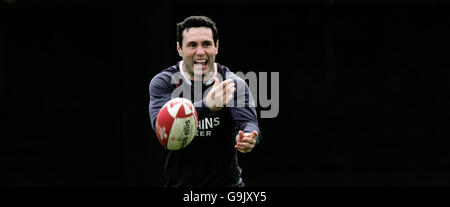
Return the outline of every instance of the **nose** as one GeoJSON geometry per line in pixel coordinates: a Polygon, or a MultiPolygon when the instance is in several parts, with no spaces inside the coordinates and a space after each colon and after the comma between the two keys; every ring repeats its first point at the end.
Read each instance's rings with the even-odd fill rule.
{"type": "Polygon", "coordinates": [[[200,47],[198,47],[195,53],[196,55],[201,56],[206,54],[206,52],[204,48],[200,47]]]}

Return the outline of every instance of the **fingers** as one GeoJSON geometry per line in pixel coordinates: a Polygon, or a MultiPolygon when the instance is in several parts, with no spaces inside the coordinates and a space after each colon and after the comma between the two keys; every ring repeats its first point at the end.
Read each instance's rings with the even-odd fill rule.
{"type": "Polygon", "coordinates": [[[235,148],[240,151],[240,152],[245,153],[250,151],[251,150],[242,146],[236,145],[235,144],[235,148]]]}
{"type": "Polygon", "coordinates": [[[219,78],[215,76],[214,80],[214,84],[210,91],[209,91],[207,95],[206,102],[207,105],[212,111],[216,111],[221,109],[233,99],[235,90],[236,90],[235,84],[232,79],[228,79],[224,81],[220,82],[219,78]]]}
{"type": "Polygon", "coordinates": [[[233,98],[234,97],[234,93],[236,89],[235,84],[234,82],[229,83],[231,84],[226,85],[224,93],[225,93],[223,101],[224,105],[228,104],[233,98]]]}
{"type": "Polygon", "coordinates": [[[245,135],[243,131],[239,130],[239,132],[238,133],[240,138],[246,137],[245,136],[245,135]]]}
{"type": "Polygon", "coordinates": [[[239,150],[241,153],[246,153],[247,151],[247,149],[243,147],[236,145],[235,144],[235,149],[239,150]]]}
{"type": "Polygon", "coordinates": [[[232,79],[228,79],[222,82],[220,82],[220,81],[216,76],[214,86],[213,90],[214,89],[219,89],[223,88],[222,89],[226,87],[228,85],[234,82],[233,81],[232,79]],[[220,83],[217,83],[218,82],[220,83]]]}
{"type": "Polygon", "coordinates": [[[215,99],[215,106],[218,107],[222,107],[226,105],[227,103],[231,101],[234,95],[233,95],[236,89],[235,87],[235,83],[231,79],[227,79],[229,80],[226,80],[221,83],[213,88],[212,91],[214,94],[213,98],[215,99]]]}
{"type": "Polygon", "coordinates": [[[246,153],[250,151],[249,150],[242,148],[241,148],[237,146],[235,148],[242,153],[246,153]]]}
{"type": "Polygon", "coordinates": [[[229,95],[227,92],[226,98],[224,100],[224,105],[228,104],[233,98],[234,97],[234,93],[232,92],[231,91],[229,95]]]}
{"type": "Polygon", "coordinates": [[[241,142],[243,137],[244,137],[244,134],[240,129],[236,137],[236,142],[241,142]]]}
{"type": "Polygon", "coordinates": [[[236,137],[236,141],[239,142],[245,142],[253,144],[257,143],[255,142],[257,141],[253,138],[258,135],[257,131],[253,131],[252,133],[244,133],[243,131],[239,130],[237,135],[236,137]]]}
{"type": "Polygon", "coordinates": [[[237,135],[236,138],[236,143],[235,148],[241,152],[244,153],[249,152],[254,148],[256,141],[254,138],[254,135],[257,135],[257,131],[253,131],[252,133],[244,133],[243,131],[239,130],[237,135]]]}
{"type": "Polygon", "coordinates": [[[244,133],[245,137],[248,137],[253,139],[254,138],[257,136],[258,136],[258,132],[255,130],[251,133],[244,133]]]}
{"type": "Polygon", "coordinates": [[[235,145],[235,148],[241,152],[244,153],[250,152],[253,148],[255,146],[250,145],[252,144],[244,143],[239,143],[235,145]]]}
{"type": "Polygon", "coordinates": [[[238,147],[249,148],[253,148],[254,146],[255,145],[250,143],[244,142],[239,142],[236,144],[238,147]]]}
{"type": "Polygon", "coordinates": [[[249,138],[245,137],[246,138],[242,138],[242,142],[247,142],[248,143],[255,144],[256,142],[257,141],[253,138],[249,138]]]}
{"type": "Polygon", "coordinates": [[[226,85],[224,90],[225,96],[228,96],[229,94],[233,94],[235,90],[236,90],[235,83],[231,82],[233,83],[231,83],[227,85],[226,85]]]}
{"type": "Polygon", "coordinates": [[[226,80],[222,82],[223,86],[224,87],[228,86],[228,85],[233,83],[234,84],[233,80],[231,79],[226,79],[226,80]]]}
{"type": "Polygon", "coordinates": [[[235,89],[234,85],[235,87],[235,83],[233,82],[231,82],[229,83],[225,85],[224,84],[225,91],[230,91],[231,89],[235,89]]]}
{"type": "Polygon", "coordinates": [[[243,138],[238,138],[236,141],[237,145],[242,144],[242,145],[239,146],[254,147],[255,143],[256,145],[256,140],[253,138],[249,138],[245,137],[243,138]]]}
{"type": "Polygon", "coordinates": [[[224,81],[214,88],[215,93],[222,94],[222,97],[226,97],[229,93],[233,93],[236,88],[235,89],[235,84],[231,79],[227,79],[229,80],[224,81]]]}
{"type": "Polygon", "coordinates": [[[251,132],[253,133],[244,133],[245,137],[252,138],[252,139],[256,137],[257,135],[258,137],[258,132],[256,131],[251,132]]]}

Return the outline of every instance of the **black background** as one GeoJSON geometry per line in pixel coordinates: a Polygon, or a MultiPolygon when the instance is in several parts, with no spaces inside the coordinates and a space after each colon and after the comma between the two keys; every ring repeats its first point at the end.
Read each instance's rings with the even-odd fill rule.
{"type": "Polygon", "coordinates": [[[436,0],[425,3],[408,1],[394,2],[307,1],[296,3],[282,0],[270,2],[231,1],[217,2],[202,1],[188,2],[141,2],[35,1],[3,0],[1,14],[0,52],[1,114],[3,122],[1,130],[1,186],[162,186],[164,182],[162,148],[151,129],[148,113],[148,84],[154,75],[177,62],[175,24],[190,15],[208,15],[218,24],[220,45],[217,61],[235,71],[280,72],[280,114],[274,119],[259,119],[263,137],[261,144],[252,153],[239,155],[245,181],[248,186],[446,186],[450,183],[450,158],[448,136],[449,116],[448,107],[449,93],[448,50],[449,22],[448,5],[436,0]]]}

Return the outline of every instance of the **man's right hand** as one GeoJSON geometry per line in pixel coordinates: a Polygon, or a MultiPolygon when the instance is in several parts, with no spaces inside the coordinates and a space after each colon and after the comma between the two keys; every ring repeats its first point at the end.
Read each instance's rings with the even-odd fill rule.
{"type": "Polygon", "coordinates": [[[208,93],[205,99],[205,105],[212,111],[217,111],[224,107],[227,103],[231,101],[234,96],[234,93],[236,89],[235,85],[231,78],[221,82],[216,76],[214,84],[211,89],[208,93]]]}

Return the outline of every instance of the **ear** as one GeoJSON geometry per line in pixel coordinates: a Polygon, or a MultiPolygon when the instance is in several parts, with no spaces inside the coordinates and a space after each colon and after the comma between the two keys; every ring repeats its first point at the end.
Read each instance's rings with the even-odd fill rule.
{"type": "Polygon", "coordinates": [[[219,46],[219,40],[217,40],[216,43],[216,56],[218,54],[219,46]]]}
{"type": "Polygon", "coordinates": [[[182,57],[183,52],[181,47],[180,46],[178,41],[177,43],[177,50],[180,57],[182,57]]]}

